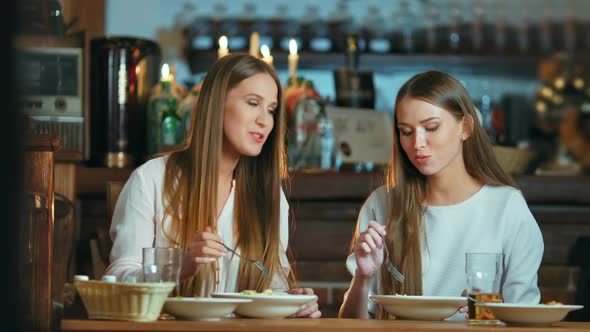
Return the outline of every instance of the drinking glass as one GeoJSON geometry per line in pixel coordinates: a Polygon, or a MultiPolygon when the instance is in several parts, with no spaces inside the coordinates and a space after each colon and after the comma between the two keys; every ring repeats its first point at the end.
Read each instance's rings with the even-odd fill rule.
{"type": "Polygon", "coordinates": [[[150,247],[148,248],[143,248],[143,259],[142,263],[143,281],[146,282],[174,282],[178,290],[180,271],[181,267],[182,253],[180,248],[162,247],[150,247]]]}
{"type": "Polygon", "coordinates": [[[478,303],[486,302],[497,303],[502,302],[502,298],[500,292],[500,287],[503,270],[503,261],[504,255],[500,253],[466,253],[466,270],[469,317],[469,324],[498,324],[499,322],[494,316],[489,309],[478,305],[478,303]]]}

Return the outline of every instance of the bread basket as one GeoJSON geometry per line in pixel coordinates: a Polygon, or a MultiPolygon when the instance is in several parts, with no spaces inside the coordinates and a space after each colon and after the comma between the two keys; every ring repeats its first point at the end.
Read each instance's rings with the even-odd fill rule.
{"type": "Polygon", "coordinates": [[[529,150],[512,147],[493,145],[493,150],[496,158],[500,165],[504,171],[510,174],[523,174],[527,169],[533,157],[533,152],[529,150]]]}
{"type": "Polygon", "coordinates": [[[76,281],[75,284],[88,314],[88,319],[102,319],[136,321],[140,322],[153,321],[157,320],[162,309],[166,299],[175,286],[174,282],[154,283],[123,283],[92,280],[93,281],[76,281]]]}

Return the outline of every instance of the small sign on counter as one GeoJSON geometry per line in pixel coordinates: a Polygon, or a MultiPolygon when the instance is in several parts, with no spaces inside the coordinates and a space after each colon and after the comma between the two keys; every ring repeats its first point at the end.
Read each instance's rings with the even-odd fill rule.
{"type": "Polygon", "coordinates": [[[365,109],[334,107],[329,106],[326,110],[328,117],[333,124],[333,131],[336,142],[336,152],[340,154],[343,163],[372,162],[376,164],[386,164],[390,161],[393,141],[392,120],[389,113],[376,111],[371,109],[365,109]]]}

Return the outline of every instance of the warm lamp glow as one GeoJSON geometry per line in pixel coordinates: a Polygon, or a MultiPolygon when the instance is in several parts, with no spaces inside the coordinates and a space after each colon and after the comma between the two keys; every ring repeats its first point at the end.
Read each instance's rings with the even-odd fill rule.
{"type": "Polygon", "coordinates": [[[289,51],[291,55],[296,55],[298,49],[296,41],[293,39],[291,39],[289,43],[289,51]]]}
{"type": "Polygon", "coordinates": [[[227,49],[228,45],[228,38],[224,35],[220,37],[218,43],[219,41],[219,47],[222,49],[227,49]]]}
{"type": "Polygon", "coordinates": [[[166,63],[164,63],[161,70],[161,81],[170,81],[170,72],[169,65],[166,63]]]}
{"type": "Polygon", "coordinates": [[[260,50],[263,57],[265,58],[270,57],[270,50],[268,46],[264,44],[265,45],[262,45],[260,50]]]}
{"type": "Polygon", "coordinates": [[[219,58],[221,58],[229,54],[228,45],[228,38],[224,35],[222,35],[219,39],[218,44],[219,42],[218,57],[219,58]]]}

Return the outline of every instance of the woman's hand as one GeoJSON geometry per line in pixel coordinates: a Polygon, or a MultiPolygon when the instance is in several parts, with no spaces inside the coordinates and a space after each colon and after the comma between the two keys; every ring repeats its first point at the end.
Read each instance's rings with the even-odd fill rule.
{"type": "MultiPolygon", "coordinates": [[[[292,315],[287,318],[321,318],[321,312],[319,311],[319,307],[317,301],[317,297],[316,299],[307,303],[303,305],[299,311],[292,315]]],[[[313,289],[309,288],[295,288],[288,291],[289,294],[304,295],[314,295],[313,289]]]]}
{"type": "MultiPolygon", "coordinates": [[[[462,305],[458,308],[458,312],[466,315],[465,316],[467,319],[468,311],[469,313],[468,306],[468,305],[462,305]]],[[[461,296],[463,297],[467,297],[467,291],[466,289],[462,292],[461,296]]]]}
{"type": "Polygon", "coordinates": [[[355,277],[364,278],[368,278],[372,277],[383,262],[383,245],[382,236],[386,236],[385,227],[373,220],[369,222],[368,229],[358,235],[353,251],[355,255],[357,265],[357,269],[355,273],[355,277]]]}
{"type": "Polygon", "coordinates": [[[183,257],[181,273],[181,280],[191,275],[192,275],[198,271],[199,264],[205,264],[213,262],[217,259],[223,257],[227,254],[227,251],[221,243],[222,239],[218,234],[214,233],[209,225],[204,232],[198,232],[191,240],[188,246],[189,248],[187,254],[183,257]]]}

